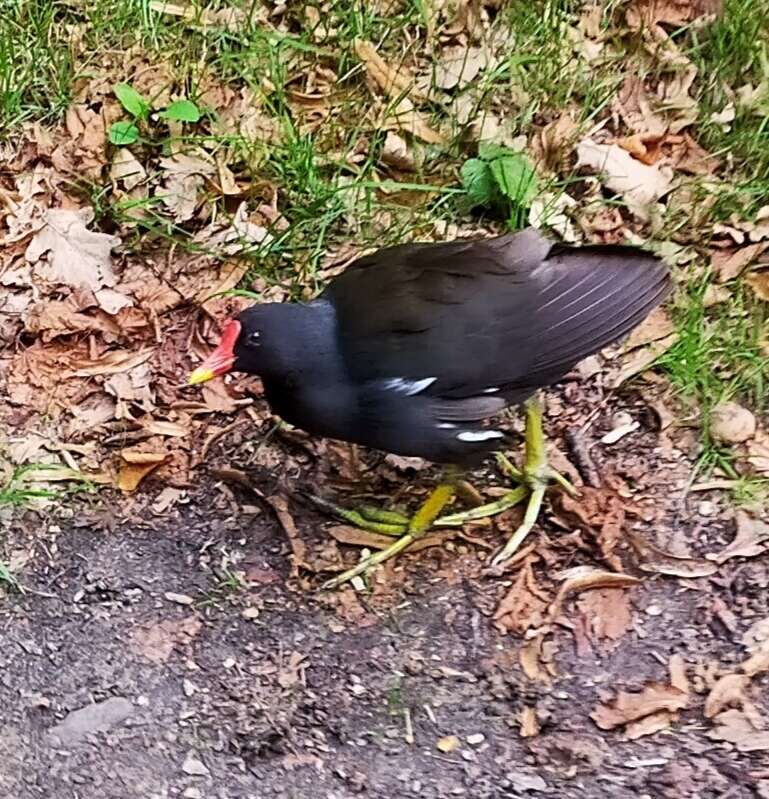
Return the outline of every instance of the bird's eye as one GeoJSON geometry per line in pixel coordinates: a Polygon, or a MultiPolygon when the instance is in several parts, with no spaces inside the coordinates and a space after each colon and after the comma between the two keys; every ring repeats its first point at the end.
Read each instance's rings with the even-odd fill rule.
{"type": "Polygon", "coordinates": [[[248,336],[247,342],[251,346],[259,346],[261,342],[260,341],[260,331],[252,331],[248,336]]]}

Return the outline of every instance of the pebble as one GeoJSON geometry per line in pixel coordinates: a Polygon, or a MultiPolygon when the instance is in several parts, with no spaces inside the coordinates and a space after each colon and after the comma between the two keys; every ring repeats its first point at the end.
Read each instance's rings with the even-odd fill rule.
{"type": "Polygon", "coordinates": [[[438,750],[444,753],[449,753],[455,751],[460,745],[459,738],[455,735],[449,735],[439,739],[436,743],[438,750]]]}
{"type": "Polygon", "coordinates": [[[708,500],[704,500],[699,503],[698,508],[698,513],[703,516],[707,517],[712,516],[716,513],[717,507],[715,503],[708,500]]]}
{"type": "Polygon", "coordinates": [[[187,756],[182,765],[182,771],[186,774],[192,776],[206,777],[210,776],[210,771],[201,760],[199,760],[191,751],[187,756]]]}
{"type": "Polygon", "coordinates": [[[182,796],[186,799],[203,799],[203,795],[199,789],[195,787],[189,787],[183,792],[182,796]]]}
{"type": "Polygon", "coordinates": [[[243,610],[242,613],[243,618],[251,620],[258,618],[260,612],[258,607],[248,607],[243,610]]]}
{"type": "Polygon", "coordinates": [[[476,733],[474,734],[468,735],[466,739],[468,744],[475,746],[479,745],[485,741],[485,735],[482,733],[476,733]]]}
{"type": "Polygon", "coordinates": [[[194,600],[193,598],[187,595],[178,593],[170,592],[165,592],[164,595],[165,599],[171,602],[181,605],[189,605],[193,604],[194,600]]]}
{"type": "Polygon", "coordinates": [[[659,616],[663,613],[663,609],[660,605],[652,604],[645,608],[645,613],[650,616],[659,616]]]}

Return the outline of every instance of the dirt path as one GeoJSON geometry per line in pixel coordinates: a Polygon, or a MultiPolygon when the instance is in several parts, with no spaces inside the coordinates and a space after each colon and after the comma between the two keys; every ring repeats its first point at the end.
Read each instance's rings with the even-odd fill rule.
{"type": "MultiPolygon", "coordinates": [[[[769,770],[761,752],[746,754],[708,738],[699,700],[668,731],[626,742],[618,731],[600,731],[588,716],[600,699],[666,677],[669,654],[680,653],[693,673],[699,664],[739,660],[741,634],[752,619],[767,615],[766,564],[756,561],[725,569],[704,585],[652,578],[632,592],[633,626],[620,640],[577,653],[572,632],[559,627],[554,637],[557,676],[550,684],[527,681],[518,664],[521,639],[497,632],[489,618],[503,582],[457,570],[454,580],[436,576],[453,555],[433,550],[403,559],[409,576],[388,608],[329,602],[287,580],[290,547],[273,517],[212,514],[215,498],[201,490],[162,517],[115,521],[108,508],[99,503],[67,524],[28,511],[11,531],[12,548],[32,553],[21,577],[27,593],[7,595],[0,607],[0,797],[113,799],[304,797],[506,797],[544,795],[563,797],[767,797],[769,770]],[[542,731],[528,740],[518,735],[523,707],[533,707],[542,731]],[[248,575],[248,586],[235,587],[225,560],[248,575]],[[442,753],[437,741],[455,734],[458,747],[442,753]]],[[[719,540],[723,531],[714,523],[709,534],[719,540]]]]}

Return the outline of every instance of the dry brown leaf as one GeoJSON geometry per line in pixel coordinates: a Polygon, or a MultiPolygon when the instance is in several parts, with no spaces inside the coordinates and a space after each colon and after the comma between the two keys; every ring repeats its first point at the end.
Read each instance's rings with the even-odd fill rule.
{"type": "Polygon", "coordinates": [[[300,568],[313,569],[306,561],[307,549],[297,530],[294,520],[288,509],[288,503],[285,497],[276,495],[264,498],[271,505],[289,541],[292,553],[291,558],[291,568],[293,576],[297,576],[300,568]]]}
{"type": "Polygon", "coordinates": [[[642,536],[628,531],[627,537],[637,556],[639,569],[647,572],[691,579],[712,576],[717,570],[717,565],[711,560],[699,558],[680,557],[664,551],[648,542],[642,536]]]}
{"type": "Polygon", "coordinates": [[[114,182],[122,181],[124,187],[128,192],[135,188],[143,182],[147,176],[145,169],[128,148],[123,147],[116,150],[110,172],[110,176],[114,182]]]}
{"type": "Polygon", "coordinates": [[[620,691],[613,703],[600,705],[589,715],[600,729],[608,730],[646,717],[664,711],[672,713],[687,707],[689,700],[688,694],[675,687],[661,683],[650,683],[645,686],[641,692],[635,693],[620,691]]]}
{"type": "Polygon", "coordinates": [[[202,630],[202,623],[198,617],[194,615],[178,620],[168,620],[135,628],[131,636],[134,648],[138,653],[154,663],[162,663],[167,661],[174,649],[188,644],[202,630]]]}
{"type": "Polygon", "coordinates": [[[677,28],[681,27],[700,17],[720,14],[722,6],[722,0],[635,0],[627,7],[626,18],[629,26],[634,30],[641,30],[661,23],[677,28]]]}
{"type": "Polygon", "coordinates": [[[168,461],[171,456],[167,453],[142,452],[129,449],[125,449],[120,452],[121,462],[118,475],[117,485],[123,492],[131,492],[137,489],[141,481],[153,471],[168,461]]]}
{"type": "Polygon", "coordinates": [[[670,727],[677,717],[676,715],[667,710],[661,710],[656,712],[635,721],[630,722],[625,726],[624,733],[624,737],[629,740],[635,740],[641,737],[655,733],[670,727]]]}
{"type": "Polygon", "coordinates": [[[555,669],[551,661],[545,662],[544,658],[543,647],[545,636],[540,634],[526,641],[519,651],[519,662],[524,673],[529,679],[542,682],[549,683],[552,676],[555,676],[555,669]]]}
{"type": "Polygon", "coordinates": [[[209,250],[217,254],[235,255],[256,245],[268,243],[273,239],[266,228],[250,220],[247,204],[243,202],[238,207],[229,225],[223,229],[219,227],[203,229],[195,235],[194,241],[203,245],[209,250]]]}
{"type": "Polygon", "coordinates": [[[520,734],[522,738],[529,738],[536,737],[540,732],[540,727],[535,706],[524,705],[520,712],[520,734]]]}
{"type": "Polygon", "coordinates": [[[769,671],[769,639],[762,642],[753,654],[740,665],[741,670],[749,677],[753,677],[764,672],[769,671]]]}
{"type": "Polygon", "coordinates": [[[26,260],[33,264],[35,273],[48,282],[78,288],[85,288],[95,292],[104,287],[115,286],[116,278],[112,263],[111,250],[121,242],[117,237],[88,230],[87,226],[93,219],[93,211],[90,207],[77,210],[61,209],[48,209],[45,214],[44,225],[34,236],[25,253],[26,260]]]}
{"type": "Polygon", "coordinates": [[[759,299],[769,302],[769,269],[762,269],[750,272],[746,278],[746,282],[751,288],[759,299]]]}
{"type": "Polygon", "coordinates": [[[686,668],[685,663],[681,655],[677,654],[672,654],[669,659],[669,668],[671,685],[686,694],[690,694],[690,687],[686,672],[686,668]]]}
{"type": "Polygon", "coordinates": [[[714,719],[715,727],[707,733],[708,737],[715,740],[727,741],[735,745],[738,751],[744,752],[761,751],[769,750],[769,732],[758,728],[753,722],[751,718],[745,711],[736,709],[728,709],[717,715],[714,719]]]}
{"type": "Polygon", "coordinates": [[[481,70],[485,69],[490,63],[491,55],[485,47],[468,47],[461,45],[455,45],[443,49],[439,60],[435,65],[433,77],[434,85],[444,90],[461,89],[474,80],[481,70]]]}
{"type": "Polygon", "coordinates": [[[589,633],[595,640],[606,639],[612,641],[617,641],[633,628],[633,613],[628,591],[620,588],[589,589],[582,593],[576,605],[586,618],[589,633]]]}
{"type": "Polygon", "coordinates": [[[639,326],[634,329],[624,344],[624,350],[629,351],[666,338],[676,331],[675,324],[668,310],[663,307],[656,307],[639,326]]]}
{"type": "Polygon", "coordinates": [[[163,186],[158,193],[163,203],[174,215],[175,221],[187,221],[194,215],[198,205],[200,191],[205,184],[207,178],[214,178],[217,174],[216,164],[203,155],[202,151],[197,155],[178,153],[170,157],[160,159],[160,165],[167,173],[163,186]]]}
{"type": "Polygon", "coordinates": [[[530,562],[526,561],[521,569],[515,581],[500,603],[494,614],[495,625],[502,632],[511,632],[522,635],[527,629],[540,627],[544,623],[547,604],[545,596],[536,583],[530,562]]]}
{"type": "Polygon", "coordinates": [[[565,161],[569,156],[573,147],[573,141],[577,134],[578,127],[573,118],[573,112],[565,111],[557,119],[547,125],[533,137],[531,144],[532,154],[540,170],[545,173],[561,171],[565,161]]]}
{"type": "Polygon", "coordinates": [[[427,99],[425,94],[419,90],[412,74],[403,66],[396,68],[389,65],[379,54],[373,44],[365,40],[357,39],[354,43],[355,54],[364,63],[368,75],[387,97],[405,97],[410,96],[416,100],[422,101],[427,99]]]}
{"type": "MultiPolygon", "coordinates": [[[[746,458],[756,473],[769,475],[769,433],[759,430],[754,440],[750,441],[746,447],[746,458]]],[[[767,342],[766,351],[769,358],[769,342],[767,342]]]]}
{"type": "Polygon", "coordinates": [[[380,534],[347,525],[336,525],[326,530],[336,541],[343,544],[360,547],[379,550],[385,549],[393,544],[393,537],[388,535],[380,534]]]}
{"type": "Polygon", "coordinates": [[[744,272],[745,268],[757,260],[759,255],[769,247],[769,242],[761,241],[738,249],[714,249],[711,253],[711,267],[718,283],[723,283],[734,279],[744,272]]]}
{"type": "Polygon", "coordinates": [[[94,361],[81,358],[72,358],[68,365],[72,375],[80,377],[116,374],[129,371],[149,360],[155,353],[155,349],[143,349],[133,352],[122,350],[112,350],[104,354],[94,361]]]}
{"type": "Polygon", "coordinates": [[[610,387],[617,389],[626,381],[651,367],[657,359],[673,346],[678,339],[678,334],[674,333],[645,347],[636,349],[630,356],[623,358],[619,370],[610,377],[610,387]]]}
{"type": "Polygon", "coordinates": [[[764,552],[769,544],[769,524],[754,518],[742,510],[737,510],[735,515],[737,528],[735,537],[731,543],[718,553],[710,554],[707,557],[719,565],[734,557],[743,557],[747,558],[759,556],[764,552]]]}
{"type": "Polygon", "coordinates": [[[559,516],[567,526],[578,526],[584,528],[595,538],[601,557],[610,568],[618,572],[623,571],[621,561],[614,551],[622,537],[627,507],[615,490],[607,487],[597,488],[585,486],[580,489],[580,498],[573,498],[564,493],[558,498],[556,509],[559,516]]]}
{"type": "Polygon", "coordinates": [[[28,332],[39,335],[44,342],[49,342],[55,338],[81,332],[97,332],[103,334],[108,341],[114,341],[120,338],[123,331],[114,319],[108,314],[98,310],[91,313],[82,313],[89,305],[81,301],[74,295],[70,295],[66,300],[60,301],[47,299],[29,307],[25,322],[25,328],[28,332]]]}
{"type": "Polygon", "coordinates": [[[597,173],[606,187],[622,196],[630,211],[642,221],[647,221],[649,217],[649,207],[671,190],[673,174],[669,167],[650,166],[636,160],[625,150],[615,144],[600,144],[588,139],[583,139],[577,146],[578,161],[576,167],[586,167],[597,173]]]}
{"type": "Polygon", "coordinates": [[[720,678],[709,692],[704,705],[704,714],[706,718],[713,718],[728,707],[741,707],[746,699],[745,692],[750,684],[750,679],[747,675],[735,674],[727,674],[720,678]]]}
{"type": "Polygon", "coordinates": [[[399,130],[404,131],[429,144],[443,145],[446,141],[444,136],[430,126],[428,116],[422,112],[415,109],[409,98],[403,98],[388,116],[384,124],[385,127],[393,127],[399,130]]]}
{"type": "Polygon", "coordinates": [[[396,169],[404,171],[413,171],[416,167],[415,159],[406,142],[402,137],[392,131],[388,131],[386,137],[381,154],[381,158],[382,162],[396,169]]]}
{"type": "Polygon", "coordinates": [[[556,619],[560,613],[564,601],[570,594],[578,594],[589,589],[618,588],[628,588],[638,585],[641,581],[629,575],[605,571],[588,567],[578,567],[567,572],[565,581],[559,590],[548,611],[548,619],[552,621],[556,619]]]}
{"type": "Polygon", "coordinates": [[[246,24],[267,23],[266,10],[259,6],[247,10],[241,8],[229,6],[219,9],[202,8],[191,4],[176,4],[160,0],[151,0],[149,5],[153,12],[179,17],[197,27],[216,27],[236,33],[241,32],[246,24]]]}

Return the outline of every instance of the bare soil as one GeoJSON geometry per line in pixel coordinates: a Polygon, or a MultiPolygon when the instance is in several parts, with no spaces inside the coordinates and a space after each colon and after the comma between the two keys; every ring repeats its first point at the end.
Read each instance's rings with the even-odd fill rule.
{"type": "MultiPolygon", "coordinates": [[[[725,668],[742,659],[741,637],[750,624],[769,615],[767,560],[727,561],[713,577],[698,580],[648,575],[632,592],[633,625],[619,640],[597,639],[575,647],[579,610],[569,599],[553,635],[556,676],[550,683],[528,681],[519,667],[520,637],[501,633],[492,620],[494,609],[511,584],[511,575],[489,576],[480,568],[489,551],[465,541],[404,556],[386,570],[369,598],[348,588],[329,597],[315,590],[323,575],[291,575],[291,546],[270,507],[247,492],[202,476],[185,501],[153,514],[151,501],[162,487],[151,483],[129,500],[104,493],[75,505],[68,520],[59,510],[19,512],[8,526],[5,549],[29,557],[18,576],[25,593],[9,592],[0,605],[0,796],[18,799],[117,799],[311,797],[490,797],[542,796],[692,799],[769,796],[769,763],[764,752],[744,753],[709,737],[700,695],[671,728],[630,742],[617,730],[601,731],[588,716],[599,702],[654,680],[666,681],[669,655],[679,652],[693,676],[714,662],[725,668]],[[524,706],[535,707],[540,734],[522,739],[519,720],[524,706]]],[[[634,475],[633,491],[657,509],[655,520],[633,523],[660,544],[685,540],[695,555],[716,550],[732,537],[731,512],[717,495],[683,495],[692,464],[681,451],[660,446],[661,435],[650,423],[615,447],[600,449],[601,468],[634,475]]],[[[279,494],[281,485],[303,486],[323,477],[287,458],[269,472],[253,468],[254,481],[268,495],[279,494]]],[[[293,498],[288,503],[302,539],[322,553],[329,521],[293,498]]],[[[238,435],[222,441],[213,460],[250,469],[249,462],[232,461],[247,451],[238,435]]],[[[552,541],[567,534],[547,517],[540,535],[552,541]]],[[[473,535],[497,545],[504,536],[492,526],[473,535]]],[[[592,440],[612,424],[607,410],[592,426],[592,440]]],[[[551,427],[562,431],[571,411],[556,415],[551,404],[551,427]]],[[[425,490],[431,473],[399,476],[425,490]]],[[[620,401],[642,419],[643,401],[633,397],[620,401]]],[[[580,565],[587,556],[575,548],[562,565],[580,565]]],[[[756,701],[765,710],[765,690],[756,701]]],[[[341,548],[348,560],[356,550],[341,548]]]]}

